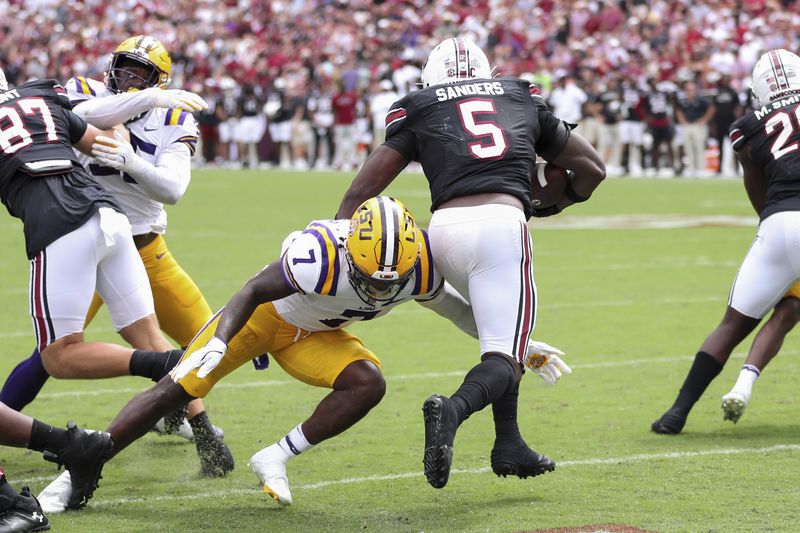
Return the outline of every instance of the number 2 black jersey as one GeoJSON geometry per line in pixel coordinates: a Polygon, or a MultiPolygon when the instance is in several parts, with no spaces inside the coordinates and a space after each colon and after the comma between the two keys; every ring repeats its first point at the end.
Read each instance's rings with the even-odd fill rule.
{"type": "Polygon", "coordinates": [[[386,116],[386,145],[402,153],[407,159],[419,161],[429,182],[433,210],[450,199],[481,193],[505,193],[519,198],[525,207],[526,216],[531,216],[530,177],[537,153],[550,160],[558,156],[569,136],[569,128],[551,113],[535,86],[517,78],[468,79],[457,83],[433,86],[407,95],[393,105],[386,116]]]}
{"type": "Polygon", "coordinates": [[[751,112],[735,121],[731,126],[729,133],[733,149],[739,151],[747,145],[750,149],[750,156],[764,171],[767,178],[766,204],[759,215],[762,220],[775,213],[785,211],[800,211],[800,95],[792,95],[773,102],[751,112]]]}
{"type": "Polygon", "coordinates": [[[83,136],[87,128],[86,122],[72,112],[65,90],[53,80],[38,80],[21,85],[14,89],[0,93],[0,198],[11,215],[23,221],[28,257],[31,258],[53,241],[79,227],[95,212],[97,204],[115,206],[111,197],[81,166],[72,146],[83,136]]]}

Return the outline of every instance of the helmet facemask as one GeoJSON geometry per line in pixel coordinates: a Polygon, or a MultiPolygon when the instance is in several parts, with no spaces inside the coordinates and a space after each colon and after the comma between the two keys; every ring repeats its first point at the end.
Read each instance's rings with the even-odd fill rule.
{"type": "Polygon", "coordinates": [[[419,261],[422,236],[411,215],[403,204],[387,196],[379,196],[366,201],[356,211],[351,220],[350,230],[345,247],[345,253],[348,264],[348,279],[360,299],[369,305],[393,301],[406,286],[419,261]]]}
{"type": "Polygon", "coordinates": [[[156,66],[146,59],[127,52],[115,52],[113,56],[107,74],[106,84],[109,90],[114,93],[119,93],[161,86],[162,73],[156,66]]]}

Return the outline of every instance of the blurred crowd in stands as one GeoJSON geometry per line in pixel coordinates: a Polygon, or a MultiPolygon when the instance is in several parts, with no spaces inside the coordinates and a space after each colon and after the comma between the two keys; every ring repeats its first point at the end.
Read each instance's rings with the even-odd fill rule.
{"type": "Polygon", "coordinates": [[[167,0],[0,0],[0,63],[12,84],[46,76],[64,81],[76,74],[102,79],[111,50],[128,35],[149,34],[162,41],[173,56],[172,86],[198,91],[212,104],[199,118],[203,148],[198,163],[230,166],[353,169],[383,138],[383,116],[395,99],[417,88],[420,69],[431,47],[444,38],[457,35],[473,38],[486,51],[498,74],[525,77],[538,84],[559,117],[574,123],[601,151],[611,174],[702,176],[717,173],[732,175],[737,172],[726,138],[728,125],[751,104],[747,89],[750,71],[761,51],[774,48],[800,49],[800,7],[797,2],[773,0],[621,0],[617,1],[563,0],[167,0]]]}

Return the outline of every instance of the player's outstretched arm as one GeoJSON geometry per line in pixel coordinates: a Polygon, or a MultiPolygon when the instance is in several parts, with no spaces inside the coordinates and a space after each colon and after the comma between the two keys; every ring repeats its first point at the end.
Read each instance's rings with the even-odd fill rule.
{"type": "Polygon", "coordinates": [[[169,374],[176,383],[196,368],[198,378],[203,378],[213,371],[223,358],[230,341],[245,325],[260,304],[280,299],[296,292],[283,278],[280,261],[275,261],[267,266],[249,280],[230,300],[222,311],[214,336],[201,348],[193,352],[179,363],[169,374]]]}
{"type": "Polygon", "coordinates": [[[572,204],[587,200],[604,179],[606,175],[606,169],[598,153],[590,143],[582,136],[573,131],[560,153],[551,162],[572,171],[568,188],[568,194],[556,205],[562,210],[572,204]]]}
{"type": "Polygon", "coordinates": [[[466,300],[458,291],[445,281],[442,288],[434,298],[430,299],[421,299],[417,300],[421,305],[448,319],[461,330],[474,338],[478,339],[478,332],[471,306],[466,300]]]}
{"type": "Polygon", "coordinates": [[[406,166],[409,162],[401,153],[385,145],[381,145],[370,155],[361,168],[346,192],[337,212],[336,219],[349,219],[359,205],[368,199],[381,193],[406,166]]]}
{"type": "Polygon", "coordinates": [[[123,93],[94,98],[81,102],[74,107],[73,111],[89,123],[100,128],[109,128],[113,125],[123,123],[135,117],[156,107],[165,108],[177,108],[192,112],[203,110],[209,106],[199,95],[188,91],[178,90],[165,90],[158,88],[149,88],[144,90],[123,93]]]}

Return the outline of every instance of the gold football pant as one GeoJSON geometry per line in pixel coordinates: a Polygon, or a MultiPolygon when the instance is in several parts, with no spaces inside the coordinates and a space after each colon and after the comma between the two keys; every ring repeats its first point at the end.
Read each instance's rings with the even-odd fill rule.
{"type": "MultiPolygon", "coordinates": [[[[194,336],[213,314],[209,305],[195,283],[175,260],[168,248],[163,236],[159,235],[151,242],[138,250],[145,267],[153,294],[155,310],[161,329],[181,347],[188,346],[194,336]]],[[[86,326],[90,323],[103,303],[99,296],[95,294],[86,318],[86,326]]]]}
{"type": "MultiPolygon", "coordinates": [[[[369,360],[380,368],[381,364],[378,358],[355,336],[342,330],[311,332],[300,329],[285,322],[276,311],[272,303],[268,302],[259,306],[239,333],[231,339],[224,356],[216,368],[204,378],[199,379],[195,369],[178,382],[192,397],[204,397],[219,380],[240,366],[267,352],[288,373],[300,381],[314,386],[332,388],[333,384],[342,371],[351,363],[360,360],[369,360]]],[[[222,310],[203,327],[185,351],[184,359],[203,346],[214,336],[222,310]]]]}

